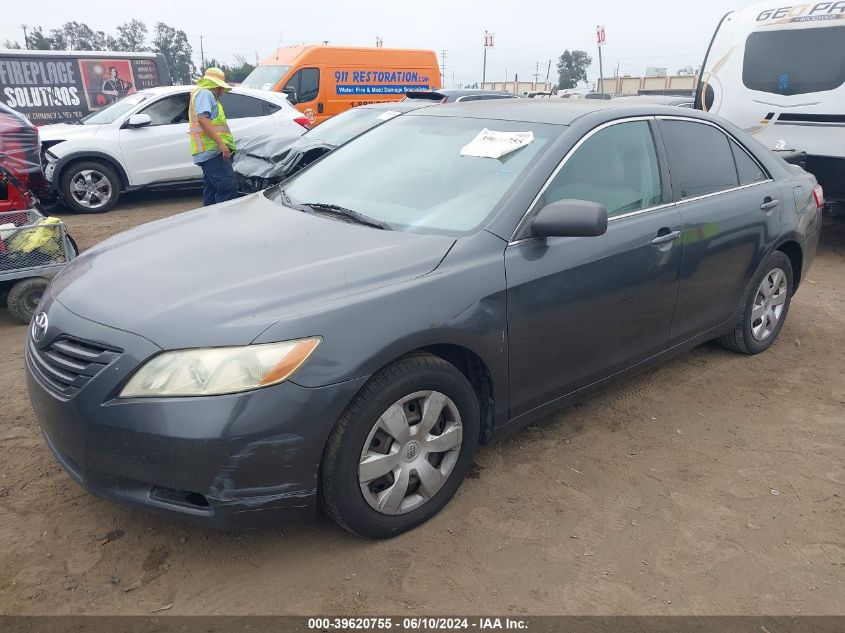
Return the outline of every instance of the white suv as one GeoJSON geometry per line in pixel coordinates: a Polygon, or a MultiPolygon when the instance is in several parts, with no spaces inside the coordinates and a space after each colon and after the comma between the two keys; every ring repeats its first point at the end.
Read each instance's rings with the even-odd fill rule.
{"type": "MultiPolygon", "coordinates": [[[[203,172],[192,162],[188,131],[188,103],[193,86],[168,86],[139,91],[93,113],[77,123],[48,125],[39,128],[42,146],[45,150],[45,174],[52,191],[58,193],[70,208],[80,213],[100,213],[110,210],[115,204],[121,192],[149,188],[176,188],[195,185],[201,182],[203,172]]],[[[291,105],[283,93],[236,88],[220,97],[228,122],[236,141],[242,136],[298,137],[307,130],[308,119],[291,105]]]]}

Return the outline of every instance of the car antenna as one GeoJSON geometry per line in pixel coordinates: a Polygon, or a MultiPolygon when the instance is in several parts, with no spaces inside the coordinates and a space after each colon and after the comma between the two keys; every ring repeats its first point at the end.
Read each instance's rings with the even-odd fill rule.
{"type": "Polygon", "coordinates": [[[276,51],[275,60],[278,61],[278,56],[279,50],[281,46],[284,31],[282,30],[281,29],[278,45],[276,51]]]}

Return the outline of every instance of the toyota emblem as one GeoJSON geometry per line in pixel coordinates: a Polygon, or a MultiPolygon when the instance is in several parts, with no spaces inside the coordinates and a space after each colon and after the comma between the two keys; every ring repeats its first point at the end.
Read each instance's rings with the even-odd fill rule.
{"type": "Polygon", "coordinates": [[[43,340],[47,332],[49,323],[46,313],[40,312],[34,317],[31,328],[32,339],[36,342],[43,340]]]}

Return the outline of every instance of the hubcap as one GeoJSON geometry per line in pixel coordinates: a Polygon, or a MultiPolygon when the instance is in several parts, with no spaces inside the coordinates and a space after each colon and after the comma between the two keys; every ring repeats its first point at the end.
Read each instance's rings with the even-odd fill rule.
{"type": "Polygon", "coordinates": [[[112,193],[112,187],[107,177],[102,173],[96,170],[87,169],[79,172],[72,178],[70,185],[70,191],[73,197],[78,204],[86,208],[94,209],[102,207],[110,200],[112,193]]]}
{"type": "Polygon", "coordinates": [[[788,293],[786,273],[781,268],[776,268],[768,273],[762,281],[757,291],[752,309],[752,323],[751,328],[752,334],[756,340],[763,341],[770,337],[776,328],[782,317],[784,308],[788,293]]]}
{"type": "Polygon", "coordinates": [[[358,473],[360,487],[367,504],[383,514],[395,515],[407,513],[419,507],[434,497],[448,479],[457,461],[462,443],[462,421],[457,407],[451,399],[438,391],[422,391],[407,396],[394,403],[380,416],[369,433],[360,457],[358,473]]]}

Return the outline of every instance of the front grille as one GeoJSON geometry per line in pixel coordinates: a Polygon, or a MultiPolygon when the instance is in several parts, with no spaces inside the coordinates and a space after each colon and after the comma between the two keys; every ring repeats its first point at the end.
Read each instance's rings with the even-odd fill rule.
{"type": "Polygon", "coordinates": [[[63,335],[44,349],[38,349],[30,338],[28,344],[28,352],[32,367],[45,386],[57,394],[68,398],[73,396],[120,355],[122,350],[63,335]]]}

